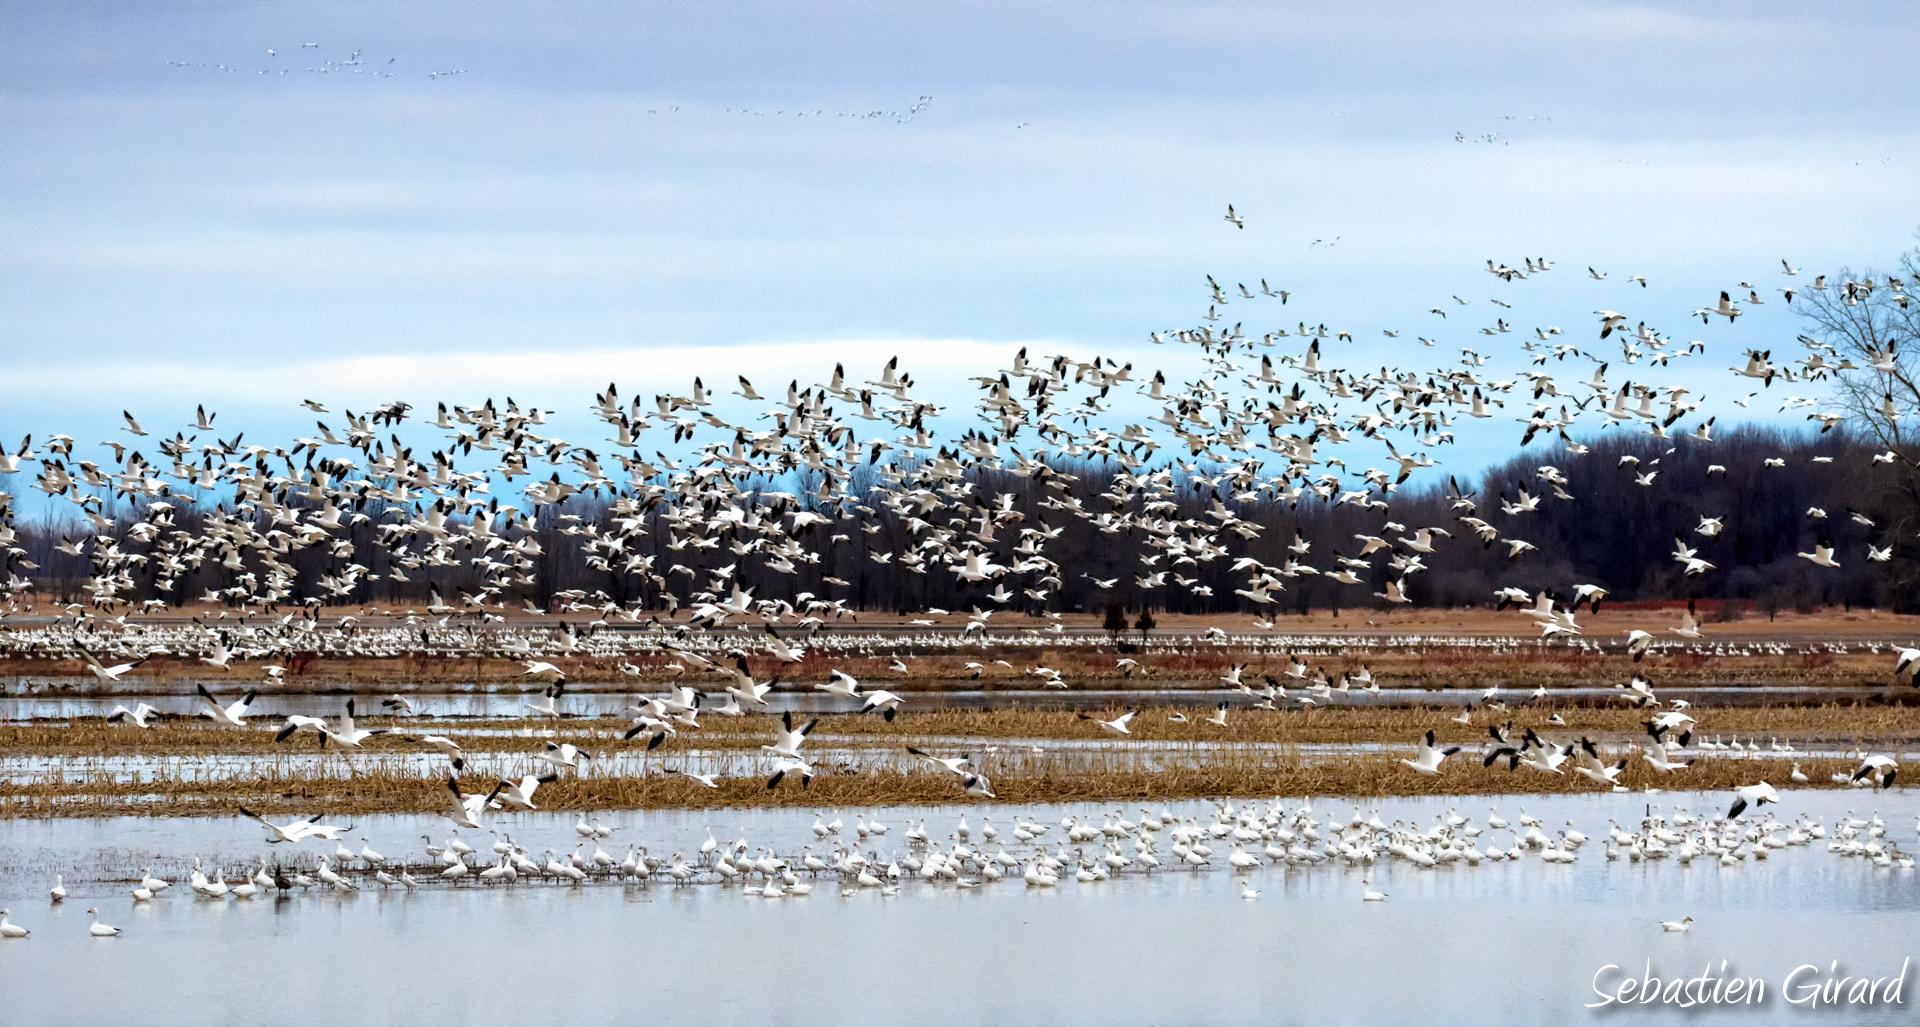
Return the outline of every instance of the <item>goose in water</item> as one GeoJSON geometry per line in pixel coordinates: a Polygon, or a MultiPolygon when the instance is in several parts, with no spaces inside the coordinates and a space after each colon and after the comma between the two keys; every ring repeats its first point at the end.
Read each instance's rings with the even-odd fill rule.
{"type": "Polygon", "coordinates": [[[61,875],[56,875],[56,883],[50,890],[50,897],[52,902],[56,903],[63,902],[69,894],[63,885],[63,879],[61,875]]]}
{"type": "Polygon", "coordinates": [[[90,908],[86,911],[92,915],[93,920],[89,928],[90,935],[94,937],[113,937],[122,933],[120,928],[110,926],[100,923],[98,917],[98,912],[96,908],[90,908]]]}
{"type": "Polygon", "coordinates": [[[8,919],[8,910],[0,908],[0,938],[23,938],[28,936],[30,932],[27,928],[10,923],[8,919]]]}
{"type": "Polygon", "coordinates": [[[1693,920],[1692,916],[1687,916],[1679,921],[1661,922],[1662,932],[1673,933],[1687,933],[1693,920]]]}
{"type": "Polygon", "coordinates": [[[1363,892],[1362,897],[1364,902],[1381,902],[1385,901],[1387,897],[1386,893],[1381,892],[1371,889],[1369,879],[1363,879],[1363,892]]]}

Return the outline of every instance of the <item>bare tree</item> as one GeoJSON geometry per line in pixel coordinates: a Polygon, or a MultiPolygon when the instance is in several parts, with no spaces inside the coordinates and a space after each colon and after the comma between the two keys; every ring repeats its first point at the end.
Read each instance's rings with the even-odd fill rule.
{"type": "MultiPolygon", "coordinates": [[[[1904,253],[1895,271],[1868,270],[1858,275],[1843,269],[1832,283],[1817,282],[1801,294],[1800,313],[1808,328],[1801,341],[1833,358],[1834,407],[1858,440],[1882,450],[1852,483],[1854,494],[1893,515],[1883,538],[1911,539],[1920,525],[1920,303],[1907,290],[1920,291],[1920,250],[1904,253]]],[[[1920,561],[1898,552],[1887,569],[1898,584],[1907,588],[1920,584],[1920,561]]]]}
{"type": "Polygon", "coordinates": [[[1804,338],[1838,360],[1834,373],[1835,400],[1859,438],[1891,448],[1912,463],[1920,447],[1920,305],[1907,290],[1920,285],[1920,248],[1904,254],[1896,271],[1841,272],[1836,282],[1806,288],[1800,295],[1799,312],[1809,328],[1804,338]]]}

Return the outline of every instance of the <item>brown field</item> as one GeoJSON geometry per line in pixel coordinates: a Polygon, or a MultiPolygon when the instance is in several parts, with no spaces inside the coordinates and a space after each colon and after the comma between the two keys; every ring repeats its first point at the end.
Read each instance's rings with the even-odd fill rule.
{"type": "MultiPolygon", "coordinates": [[[[1618,684],[1639,672],[1655,686],[1766,684],[1870,687],[1872,700],[1700,709],[1701,737],[1782,740],[1803,749],[1894,751],[1920,740],[1920,708],[1907,705],[1915,689],[1890,686],[1891,654],[1860,651],[1861,640],[1904,643],[1920,634],[1920,620],[1862,611],[1707,621],[1707,644],[1733,647],[1719,654],[1657,653],[1636,665],[1618,649],[1629,626],[1660,631],[1678,619],[1675,610],[1604,608],[1581,622],[1611,650],[1501,643],[1496,637],[1532,632],[1524,616],[1486,611],[1365,611],[1283,618],[1269,642],[1248,618],[1162,618],[1132,676],[1122,675],[1111,639],[1069,646],[1002,640],[990,647],[916,644],[898,618],[867,617],[860,628],[908,645],[906,675],[890,670],[893,652],[841,657],[814,648],[801,663],[783,667],[761,654],[751,660],[760,679],[781,675],[781,690],[805,690],[839,668],[871,686],[909,692],[1039,690],[1029,667],[1052,667],[1076,690],[1219,686],[1219,675],[1244,662],[1249,683],[1284,674],[1290,645],[1314,646],[1306,662],[1334,674],[1366,666],[1384,687],[1531,689],[1618,684]],[[1215,624],[1256,640],[1219,646],[1190,637],[1215,624]],[[1341,652],[1340,638],[1393,644],[1341,652]],[[1771,642],[1801,648],[1787,654],[1745,648],[1771,642]],[[1451,636],[1455,644],[1409,642],[1408,635],[1451,636]],[[1809,650],[1832,642],[1852,645],[1848,653],[1809,650]],[[977,680],[964,665],[986,664],[977,680]]],[[[1030,698],[1002,709],[926,709],[929,699],[912,700],[892,723],[875,716],[828,715],[812,737],[814,747],[878,752],[916,743],[972,750],[1004,802],[1143,801],[1204,796],[1505,794],[1596,790],[1585,777],[1482,768],[1477,755],[1489,724],[1510,720],[1562,742],[1588,735],[1616,752],[1646,740],[1642,714],[1618,702],[1532,703],[1510,690],[1511,712],[1477,711],[1468,727],[1450,721],[1454,709],[1342,707],[1273,712],[1234,707],[1225,727],[1170,719],[1170,708],[1142,708],[1130,741],[1168,744],[1147,767],[1091,721],[1030,698]],[[1418,775],[1395,759],[1430,727],[1441,743],[1467,746],[1437,778],[1418,775]],[[1385,744],[1391,751],[1340,755],[1302,753],[1296,746],[1385,744]],[[1073,749],[1049,750],[1046,740],[1072,741],[1073,749]]],[[[144,731],[89,721],[0,724],[0,756],[62,760],[68,768],[55,778],[0,786],[0,816],[229,813],[240,801],[267,811],[436,812],[445,804],[444,764],[277,764],[272,757],[315,752],[314,734],[275,744],[271,719],[241,731],[181,717],[144,731]],[[102,756],[153,760],[150,779],[131,784],[85,768],[102,756]],[[222,767],[220,756],[255,760],[222,767]]],[[[699,730],[684,732],[647,756],[639,773],[570,775],[541,791],[541,805],[570,810],[771,805],[847,806],[969,801],[944,772],[886,767],[852,773],[826,766],[808,791],[790,783],[769,792],[750,757],[771,740],[773,724],[765,714],[732,719],[708,713],[699,730]],[[723,777],[711,790],[656,771],[690,748],[723,777]]],[[[203,680],[225,695],[258,684],[264,695],[466,691],[531,692],[540,687],[512,660],[412,656],[390,659],[292,659],[286,682],[265,687],[257,664],[221,671],[182,658],[154,658],[113,691],[181,693],[203,680]]],[[[474,756],[529,756],[556,739],[601,755],[639,750],[620,719],[394,720],[363,716],[362,726],[451,734],[474,756]]],[[[1635,755],[1623,778],[1630,788],[1719,789],[1763,779],[1785,786],[1790,763],[1708,754],[1689,769],[1660,778],[1635,755]]],[[[674,677],[713,692],[720,684],[711,674],[671,672],[672,652],[634,657],[642,676],[623,675],[618,659],[558,659],[573,691],[655,692],[674,677]]],[[[38,693],[95,693],[78,663],[15,657],[0,660],[0,675],[70,679],[38,693]]],[[[1814,788],[1853,761],[1802,758],[1814,788]]],[[[368,752],[425,751],[388,735],[367,742],[368,752]]],[[[1094,617],[1068,617],[1069,627],[1097,627],[1094,617]]],[[[1002,615],[995,631],[1030,622],[1002,615]]],[[[938,618],[949,631],[963,620],[938,618]]]]}
{"type": "MultiPolygon", "coordinates": [[[[1820,608],[1805,612],[1783,609],[1770,615],[1751,603],[1706,601],[1697,604],[1708,641],[1776,641],[1802,643],[1856,640],[1905,641],[1920,639],[1920,617],[1868,609],[1820,608]]],[[[1453,608],[1399,608],[1371,602],[1334,613],[1322,609],[1303,615],[1273,607],[1265,612],[1277,618],[1272,634],[1350,635],[1355,637],[1407,634],[1532,637],[1538,634],[1528,619],[1512,610],[1496,611],[1489,605],[1453,608]]],[[[1678,624],[1684,600],[1637,603],[1603,602],[1600,614],[1580,613],[1576,617],[1588,638],[1619,640],[1630,628],[1641,628],[1665,636],[1667,628],[1678,624]]],[[[828,627],[870,631],[956,631],[969,620],[967,613],[899,615],[875,609],[828,627]],[[919,618],[934,621],[931,629],[911,624],[919,618]]],[[[1156,635],[1196,634],[1214,625],[1235,633],[1263,633],[1252,613],[1193,615],[1156,612],[1156,635]]],[[[323,624],[350,613],[372,628],[399,622],[409,616],[429,618],[423,607],[323,607],[323,624]]],[[[135,619],[160,626],[190,623],[196,617],[211,620],[233,612],[210,606],[186,606],[135,619]]],[[[558,625],[563,620],[578,624],[588,614],[531,615],[516,609],[490,610],[516,629],[558,625]]],[[[989,624],[995,632],[1048,627],[1052,619],[1000,611],[989,624]]],[[[1060,622],[1072,630],[1099,630],[1103,617],[1096,613],[1062,613],[1060,622]]],[[[65,615],[65,608],[46,600],[27,607],[15,619],[65,615]]]]}
{"type": "MultiPolygon", "coordinates": [[[[1242,797],[1488,795],[1593,792],[1601,787],[1579,776],[1482,768],[1476,760],[1450,766],[1438,778],[1419,775],[1385,756],[1323,761],[1300,760],[1279,751],[1153,771],[1049,773],[1044,767],[1018,769],[989,766],[999,801],[1012,803],[1143,802],[1202,797],[1242,797]]],[[[82,782],[0,786],[0,816],[232,815],[242,803],[262,813],[435,813],[449,802],[442,776],[375,773],[348,778],[270,775],[215,783],[168,781],[132,785],[82,782]]],[[[875,806],[972,802],[944,771],[882,772],[819,776],[807,790],[790,783],[770,791],[759,778],[729,777],[710,790],[671,776],[565,778],[540,790],[541,806],[570,812],[670,808],[875,806]]],[[[1631,789],[1721,790],[1766,780],[1780,787],[1830,787],[1829,774],[1852,769],[1851,761],[1817,759],[1801,761],[1813,784],[1793,786],[1784,762],[1705,758],[1686,770],[1659,777],[1643,763],[1631,763],[1621,780],[1631,789]]],[[[468,790],[484,789],[490,781],[468,780],[468,790]]]]}
{"type": "MultiPolygon", "coordinates": [[[[1172,721],[1170,708],[1143,707],[1131,725],[1130,740],[1153,742],[1213,742],[1272,745],[1363,743],[1413,744],[1428,728],[1440,744],[1478,744],[1488,740],[1487,727],[1512,721],[1516,734],[1529,726],[1555,738],[1644,739],[1647,714],[1619,705],[1613,707],[1525,706],[1502,713],[1476,711],[1470,725],[1455,724],[1446,713],[1426,708],[1340,707],[1302,711],[1230,710],[1227,727],[1172,721]],[[1554,712],[1567,721],[1564,726],[1545,723],[1554,712]]],[[[283,744],[273,741],[275,726],[235,730],[192,718],[178,718],[144,731],[93,720],[0,724],[0,752],[10,756],[100,756],[267,755],[317,751],[316,735],[304,731],[283,744]]],[[[1070,712],[1011,708],[998,710],[903,711],[890,723],[876,716],[822,715],[811,744],[892,745],[927,738],[968,738],[987,744],[1010,738],[1096,740],[1114,738],[1092,721],[1070,712]]],[[[1700,711],[1702,735],[1885,747],[1920,742],[1920,706],[1833,702],[1817,706],[1731,707],[1700,711]]],[[[394,732],[451,734],[470,753],[533,753],[552,740],[600,752],[643,749],[647,739],[621,740],[630,722],[616,719],[564,719],[554,722],[515,719],[445,722],[361,717],[361,727],[390,727],[394,732]]],[[[771,741],[775,718],[764,714],[738,718],[708,717],[698,731],[684,731],[654,752],[663,758],[682,748],[753,749],[771,741]]],[[[366,752],[425,751],[395,735],[366,741],[366,752]]],[[[1205,712],[1187,709],[1184,714],[1197,720],[1205,712]]]]}
{"type": "MultiPolygon", "coordinates": [[[[1308,665],[1335,675],[1367,668],[1382,686],[1451,689],[1565,687],[1623,683],[1638,673],[1661,687],[1700,685],[1886,686],[1892,684],[1893,654],[1861,651],[1730,654],[1656,653],[1637,663],[1618,649],[1605,653],[1567,647],[1473,648],[1438,646],[1301,653],[1308,665]]],[[[1303,683],[1283,676],[1290,662],[1287,651],[1258,652],[1235,646],[1192,645],[1175,652],[1125,653],[1141,665],[1131,673],[1124,671],[1114,648],[998,645],[900,656],[909,669],[904,675],[890,668],[896,656],[837,656],[814,648],[800,662],[784,665],[762,654],[751,655],[750,664],[761,681],[778,678],[777,689],[803,691],[841,669],[868,685],[905,692],[1039,690],[1043,683],[1027,670],[1043,667],[1060,672],[1069,689],[1219,688],[1221,675],[1244,663],[1243,680],[1256,685],[1268,674],[1297,690],[1303,683]],[[985,664],[977,677],[966,663],[985,664]]],[[[417,656],[388,659],[355,658],[300,661],[281,683],[268,682],[258,662],[220,670],[192,660],[156,656],[124,678],[113,690],[130,694],[190,690],[195,681],[217,688],[259,687],[263,694],[344,694],[373,689],[406,693],[476,690],[539,690],[543,681],[525,676],[521,664],[507,660],[417,656]]],[[[655,691],[674,681],[717,690],[719,677],[685,666],[689,661],[667,653],[623,659],[547,657],[567,674],[570,691],[655,691]],[[621,666],[630,661],[643,672],[638,678],[622,673],[621,666]]],[[[80,661],[0,658],[0,677],[65,679],[54,693],[86,694],[97,688],[80,661]]]]}
{"type": "MultiPolygon", "coordinates": [[[[1349,708],[1286,712],[1233,710],[1227,728],[1171,722],[1166,708],[1143,709],[1133,724],[1135,741],[1175,743],[1157,752],[1158,766],[1142,770],[1131,746],[1097,744],[1061,750],[1006,744],[1009,739],[1101,740],[1107,737],[1095,723],[1066,712],[1027,710],[905,712],[890,724],[876,717],[828,717],[812,737],[814,746],[882,750],[935,738],[941,751],[969,748],[1004,802],[1144,801],[1207,796],[1506,794],[1591,791],[1600,787],[1577,775],[1481,767],[1478,756],[1487,724],[1510,716],[1480,712],[1471,726],[1457,725],[1433,710],[1349,708]],[[1438,777],[1421,776],[1397,762],[1398,753],[1302,754],[1297,745],[1378,742],[1404,749],[1430,727],[1442,743],[1466,746],[1438,777]],[[1183,742],[1232,742],[1224,747],[1187,746],[1183,742]]],[[[358,767],[345,758],[320,770],[249,766],[234,772],[209,771],[208,757],[272,756],[316,751],[312,734],[276,745],[270,729],[230,729],[176,720],[146,731],[84,722],[0,725],[0,751],[11,757],[82,757],[79,767],[53,779],[0,786],[0,816],[230,813],[239,802],[272,811],[435,812],[445,804],[444,764],[358,767]],[[85,757],[138,756],[152,760],[151,779],[129,784],[85,771],[85,757]]],[[[944,771],[883,769],[844,772],[825,766],[809,790],[790,783],[770,792],[747,757],[772,738],[769,717],[713,721],[654,750],[639,774],[568,776],[540,791],[541,805],[570,810],[646,809],[666,807],[887,805],[969,801],[944,771]],[[689,746],[715,755],[722,787],[710,790],[657,771],[689,746]]],[[[1701,713],[1712,733],[1837,748],[1894,749],[1920,738],[1920,708],[1868,704],[1715,709],[1701,713]]],[[[642,746],[621,740],[622,720],[561,720],[552,735],[467,733],[475,728],[527,730],[532,720],[400,725],[455,734],[470,754],[533,754],[551,739],[569,741],[601,756],[642,746]]],[[[1691,768],[1662,777],[1635,756],[1622,779],[1631,788],[1720,789],[1764,779],[1786,786],[1790,762],[1705,755],[1691,768]]],[[[1511,711],[1517,728],[1533,726],[1561,742],[1586,734],[1618,751],[1623,740],[1644,740],[1640,714],[1626,709],[1560,708],[1566,726],[1548,726],[1545,707],[1511,711]]],[[[1830,787],[1829,774],[1854,767],[1854,760],[1800,758],[1813,787],[1830,787]]],[[[397,737],[375,737],[367,751],[423,751],[397,737]]],[[[468,790],[483,790],[492,783],[469,768],[468,790]]]]}

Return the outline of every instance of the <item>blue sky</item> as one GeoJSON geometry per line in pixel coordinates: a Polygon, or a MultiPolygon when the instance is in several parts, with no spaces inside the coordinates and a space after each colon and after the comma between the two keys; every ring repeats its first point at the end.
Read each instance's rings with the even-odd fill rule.
{"type": "MultiPolygon", "coordinates": [[[[1908,4],[774,4],[250,2],[0,5],[0,437],[112,431],[120,408],[169,425],[203,401],[261,437],[287,437],[312,425],[294,403],[308,394],[338,407],[513,395],[574,417],[610,378],[643,395],[744,370],[760,381],[877,364],[896,352],[928,382],[997,368],[1017,346],[1171,365],[1148,331],[1195,324],[1206,307],[1205,275],[1290,289],[1289,305],[1229,309],[1255,330],[1305,319],[1356,334],[1339,358],[1354,365],[1443,361],[1495,317],[1592,336],[1590,310],[1607,307],[1717,347],[1700,371],[1725,369],[1743,346],[1790,342],[1795,325],[1776,303],[1730,329],[1685,318],[1738,280],[1777,287],[1782,257],[1811,272],[1892,262],[1920,226],[1920,77],[1912,73],[1920,9],[1908,4]],[[1550,256],[1556,271],[1510,286],[1481,268],[1550,256]],[[1425,311],[1456,294],[1476,305],[1442,323],[1425,311]],[[1220,220],[1229,201],[1248,219],[1243,232],[1220,220]]],[[[1468,464],[1496,458],[1514,441],[1507,430],[1462,447],[1468,464]]],[[[1734,394],[1723,374],[1696,391],[1734,394]]]]}

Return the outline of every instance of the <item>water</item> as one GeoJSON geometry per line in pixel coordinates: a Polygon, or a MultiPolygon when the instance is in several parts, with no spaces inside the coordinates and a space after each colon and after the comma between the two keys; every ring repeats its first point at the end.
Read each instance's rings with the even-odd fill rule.
{"type": "MultiPolygon", "coordinates": [[[[1043,690],[1026,689],[903,691],[906,710],[1010,708],[1081,711],[1140,706],[1209,708],[1223,701],[1240,703],[1252,701],[1240,691],[1203,687],[1200,682],[1175,682],[1161,688],[1129,690],[1103,689],[1043,690]]],[[[0,722],[104,717],[117,706],[146,702],[169,713],[192,714],[205,707],[188,686],[161,691],[137,688],[101,695],[90,681],[36,681],[0,695],[0,722]]],[[[1742,706],[1812,704],[1877,699],[1888,692],[1881,687],[1729,685],[1657,688],[1662,699],[1682,699],[1699,706],[1742,706]]],[[[406,692],[423,717],[483,719],[528,716],[526,701],[539,697],[539,688],[486,691],[406,692]]],[[[378,703],[394,690],[341,684],[337,693],[261,694],[251,708],[251,716],[273,719],[286,715],[329,716],[338,715],[349,693],[355,695],[363,717],[385,713],[378,703]]],[[[1450,708],[1481,703],[1482,691],[1461,689],[1382,688],[1377,694],[1363,691],[1338,694],[1323,705],[1450,708]]],[[[643,686],[625,690],[592,692],[570,688],[559,704],[565,715],[581,717],[621,717],[634,697],[664,694],[663,686],[643,686]]],[[[777,691],[767,695],[769,712],[856,713],[860,704],[819,692],[777,691]]],[[[1590,704],[1616,702],[1623,692],[1607,687],[1569,687],[1550,690],[1553,703],[1590,704]]],[[[217,698],[231,702],[245,690],[229,681],[211,686],[217,698]]],[[[1525,702],[1531,690],[1503,688],[1498,698],[1509,703],[1525,702]]],[[[702,682],[700,686],[717,704],[726,698],[716,683],[702,682]]],[[[894,683],[880,681],[870,685],[885,689],[894,683]]]]}
{"type": "MultiPolygon", "coordinates": [[[[914,880],[891,899],[867,890],[843,899],[825,877],[809,898],[757,899],[720,885],[429,887],[414,893],[301,894],[284,901],[194,900],[182,884],[136,909],[117,880],[148,864],[173,877],[191,854],[237,864],[267,851],[259,827],[240,819],[105,819],[0,822],[0,900],[34,936],[0,943],[0,986],[10,1023],[125,1024],[604,1022],[641,1016],[666,1023],[1164,1023],[1564,1023],[1588,1016],[1593,974],[1606,963],[1694,977],[1708,961],[1766,980],[1767,1005],[1709,1012],[1709,1019],[1786,1018],[1800,1010],[1779,997],[1779,982],[1798,963],[1839,961],[1856,972],[1893,973],[1914,949],[1913,917],[1920,909],[1915,873],[1828,854],[1819,842],[1737,865],[1606,862],[1600,851],[1609,818],[1636,826],[1647,797],[1607,795],[1371,801],[1384,818],[1424,822],[1454,807],[1482,822],[1490,804],[1512,819],[1522,807],[1553,825],[1569,819],[1594,839],[1571,866],[1527,861],[1421,870],[1404,863],[1253,871],[1251,902],[1231,872],[1130,874],[1105,882],[1029,890],[1015,878],[969,890],[914,880]],[[86,937],[89,904],[127,934],[107,941],[86,937]],[[44,896],[53,872],[67,873],[72,898],[56,908],[44,896]],[[1661,934],[1657,921],[1695,916],[1691,934],[1661,934]],[[1363,875],[1390,899],[1361,902],[1363,875]]],[[[792,854],[813,841],[811,811],[615,813],[609,853],[640,842],[659,855],[694,851],[707,832],[792,854]]],[[[1114,805],[1065,807],[974,806],[880,811],[891,829],[876,854],[905,853],[905,828],[921,819],[942,839],[963,811],[977,834],[986,815],[1006,834],[1016,813],[1053,823],[1069,812],[1099,820],[1114,805]]],[[[1877,808],[1888,821],[1888,838],[1911,848],[1920,801],[1906,793],[1787,793],[1781,818],[1877,808]]],[[[365,817],[354,828],[388,856],[419,855],[422,831],[444,840],[447,821],[425,817],[365,817]]],[[[573,816],[521,814],[497,822],[532,850],[573,848],[573,816]]],[[[1725,796],[1676,793],[1654,797],[1672,807],[1724,811],[1725,796]]],[[[1845,1024],[1905,1019],[1900,1010],[1824,1010],[1845,1024]]],[[[1680,1022],[1687,1016],[1638,1007],[1615,1015],[1680,1022]]],[[[1344,819],[1354,804],[1322,799],[1315,807],[1344,819]]],[[[1185,802],[1175,814],[1208,817],[1210,806],[1185,802]]],[[[857,811],[838,811],[850,836],[857,811]]]]}
{"type": "MultiPolygon", "coordinates": [[[[1356,755],[1414,756],[1415,746],[1400,742],[1293,743],[1285,746],[1243,742],[995,737],[909,736],[887,739],[859,735],[855,746],[824,732],[813,735],[806,750],[809,761],[824,774],[910,769],[922,764],[904,746],[974,753],[976,765],[991,778],[1012,772],[1157,772],[1225,754],[1248,760],[1276,759],[1333,760],[1356,755]]],[[[357,774],[380,772],[438,778],[447,772],[445,756],[417,746],[408,751],[314,751],[302,736],[299,749],[260,754],[0,756],[0,782],[24,786],[58,779],[71,782],[137,784],[166,780],[209,783],[254,781],[263,777],[346,780],[357,774]]],[[[657,751],[631,749],[596,752],[577,772],[584,777],[637,777],[657,773],[660,767],[725,776],[766,776],[778,758],[753,748],[712,748],[695,745],[657,751]]],[[[481,779],[544,773],[554,769],[530,753],[467,752],[467,772],[481,779]]],[[[1770,761],[1856,758],[1853,742],[1837,739],[1799,741],[1792,752],[1759,751],[1737,758],[1770,761]]],[[[1642,737],[1614,732],[1587,732],[1598,744],[1611,750],[1642,737]]],[[[1920,754],[1883,743],[1875,748],[1905,762],[1920,762],[1920,754]]],[[[1712,754],[1682,749],[1673,758],[1693,758],[1712,754]]],[[[1462,758],[1478,758],[1478,748],[1471,748],[1462,758]]],[[[461,739],[483,732],[458,732],[461,739]]]]}

